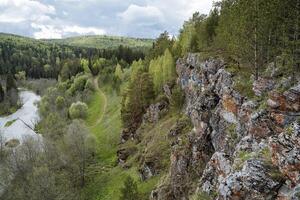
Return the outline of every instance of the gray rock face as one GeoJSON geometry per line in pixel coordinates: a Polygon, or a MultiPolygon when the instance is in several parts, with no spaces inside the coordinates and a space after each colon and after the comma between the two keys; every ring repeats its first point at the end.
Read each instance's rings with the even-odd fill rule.
{"type": "Polygon", "coordinates": [[[258,96],[261,96],[263,93],[273,90],[275,86],[275,83],[272,79],[268,79],[259,77],[258,80],[254,81],[253,88],[254,93],[258,96]]]}
{"type": "Polygon", "coordinates": [[[168,111],[168,103],[164,101],[153,104],[151,104],[147,110],[143,117],[143,123],[157,123],[161,116],[168,111]]]}
{"type": "Polygon", "coordinates": [[[269,173],[269,169],[261,160],[251,159],[246,161],[241,171],[238,171],[230,174],[226,177],[223,180],[220,184],[218,189],[219,193],[219,199],[258,199],[256,200],[274,199],[277,194],[276,192],[281,185],[279,182],[275,181],[270,177],[269,173]]]}
{"type": "MultiPolygon", "coordinates": [[[[283,93],[273,91],[275,84],[273,80],[260,78],[254,83],[253,88],[257,96],[269,92],[269,100],[264,103],[269,107],[261,108],[259,104],[254,101],[250,101],[232,88],[234,84],[231,74],[226,71],[222,60],[209,60],[201,62],[196,54],[189,54],[186,58],[178,60],[176,68],[178,76],[177,82],[184,91],[186,98],[185,111],[192,121],[194,128],[192,132],[187,136],[187,140],[184,145],[174,144],[171,156],[171,163],[168,177],[151,195],[151,199],[183,199],[189,199],[191,194],[204,192],[219,200],[259,200],[272,199],[285,200],[298,198],[300,181],[300,124],[293,125],[293,133],[287,133],[287,127],[295,120],[300,108],[300,84],[283,93]]],[[[170,136],[182,139],[176,132],[178,127],[170,131],[170,136]]]]}
{"type": "Polygon", "coordinates": [[[274,165],[278,166],[280,171],[286,176],[287,176],[294,186],[295,185],[300,184],[300,133],[299,124],[295,122],[291,128],[290,133],[286,132],[284,132],[278,135],[276,135],[270,138],[269,144],[272,154],[272,160],[274,165]]]}

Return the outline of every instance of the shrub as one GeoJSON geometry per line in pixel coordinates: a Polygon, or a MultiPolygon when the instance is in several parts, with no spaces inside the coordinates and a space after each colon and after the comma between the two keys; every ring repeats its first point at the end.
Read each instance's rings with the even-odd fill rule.
{"type": "Polygon", "coordinates": [[[58,96],[56,99],[55,103],[58,109],[59,107],[60,109],[64,107],[65,102],[65,98],[61,96],[58,96]]]}
{"type": "Polygon", "coordinates": [[[71,119],[79,119],[79,118],[83,119],[87,117],[88,106],[84,103],[79,101],[77,102],[72,104],[69,109],[69,114],[71,119]]]}

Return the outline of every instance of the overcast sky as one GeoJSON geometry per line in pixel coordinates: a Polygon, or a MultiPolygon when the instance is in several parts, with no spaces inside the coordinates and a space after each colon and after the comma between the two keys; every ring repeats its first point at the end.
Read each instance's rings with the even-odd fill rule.
{"type": "Polygon", "coordinates": [[[37,38],[62,38],[70,36],[83,35],[95,35],[103,34],[150,38],[155,38],[166,29],[172,36],[177,34],[184,21],[191,17],[194,12],[198,11],[205,14],[209,13],[213,0],[0,0],[0,32],[12,33],[37,38]]]}

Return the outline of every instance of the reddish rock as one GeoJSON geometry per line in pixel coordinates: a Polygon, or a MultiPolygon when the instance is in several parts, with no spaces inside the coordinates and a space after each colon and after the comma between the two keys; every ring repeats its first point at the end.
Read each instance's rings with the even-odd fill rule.
{"type": "Polygon", "coordinates": [[[238,106],[233,97],[232,97],[228,95],[224,95],[222,101],[223,106],[226,111],[229,112],[233,113],[236,116],[238,112],[238,106]]]}
{"type": "Polygon", "coordinates": [[[292,112],[299,112],[300,110],[300,84],[298,84],[298,85],[290,89],[282,94],[279,93],[274,91],[269,94],[268,106],[269,105],[272,109],[276,104],[276,109],[281,111],[292,112]]]}
{"type": "Polygon", "coordinates": [[[269,127],[269,123],[266,121],[260,121],[256,123],[251,125],[249,129],[249,134],[256,138],[265,138],[271,134],[272,132],[270,128],[269,127]]]}

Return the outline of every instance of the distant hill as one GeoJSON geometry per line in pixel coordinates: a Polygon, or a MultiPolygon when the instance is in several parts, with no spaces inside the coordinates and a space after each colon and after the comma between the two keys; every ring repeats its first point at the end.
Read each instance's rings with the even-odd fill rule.
{"type": "Polygon", "coordinates": [[[111,36],[103,35],[99,35],[97,36],[83,36],[73,37],[62,39],[45,39],[41,41],[44,41],[59,44],[74,46],[79,47],[95,48],[104,49],[111,49],[119,47],[120,45],[127,46],[133,48],[138,48],[151,47],[154,40],[152,39],[133,38],[127,37],[111,36]]]}
{"type": "Polygon", "coordinates": [[[28,44],[35,44],[46,45],[50,43],[52,44],[65,45],[77,47],[93,48],[102,49],[113,49],[117,48],[121,45],[133,48],[142,49],[151,47],[154,41],[153,39],[135,38],[115,36],[100,35],[98,36],[83,36],[73,37],[61,39],[35,39],[27,37],[11,34],[4,33],[0,33],[0,40],[12,40],[19,43],[28,44]]]}

